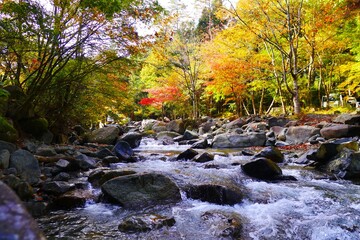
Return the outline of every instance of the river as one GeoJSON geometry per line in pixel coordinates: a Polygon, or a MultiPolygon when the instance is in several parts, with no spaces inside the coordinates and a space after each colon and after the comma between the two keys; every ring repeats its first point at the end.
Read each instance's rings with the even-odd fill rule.
{"type": "MultiPolygon", "coordinates": [[[[239,150],[223,151],[215,151],[215,159],[210,163],[198,163],[187,161],[174,161],[173,157],[190,146],[167,145],[163,146],[152,140],[146,138],[136,150],[136,154],[141,156],[141,161],[133,163],[123,163],[113,164],[111,168],[133,170],[138,172],[153,171],[162,172],[172,176],[175,181],[179,185],[190,182],[209,182],[237,184],[248,190],[247,196],[239,203],[233,206],[225,205],[219,205],[188,198],[182,192],[182,201],[177,204],[147,208],[140,211],[132,211],[126,210],[119,206],[107,203],[88,201],[84,207],[70,210],[59,210],[37,219],[41,228],[49,239],[187,239],[191,240],[232,239],[251,239],[258,240],[267,239],[332,240],[337,239],[342,240],[346,239],[353,240],[360,239],[360,186],[344,180],[329,180],[319,173],[294,164],[288,164],[281,166],[284,175],[292,175],[299,181],[266,182],[252,179],[243,174],[239,165],[250,159],[239,154],[239,150]],[[176,225],[140,233],[123,233],[117,229],[119,224],[126,216],[144,213],[154,213],[173,217],[176,225]],[[241,237],[223,234],[227,224],[221,216],[229,216],[234,219],[241,221],[241,237]]],[[[101,191],[89,185],[93,192],[98,195],[101,191]]]]}

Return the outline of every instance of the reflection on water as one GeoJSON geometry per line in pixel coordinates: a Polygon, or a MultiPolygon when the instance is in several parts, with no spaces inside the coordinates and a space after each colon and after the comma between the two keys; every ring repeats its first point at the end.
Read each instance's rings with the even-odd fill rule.
{"type": "Polygon", "coordinates": [[[249,190],[249,194],[242,203],[232,206],[223,206],[189,199],[182,193],[183,201],[175,205],[159,206],[138,211],[129,211],[115,205],[109,204],[90,202],[83,208],[79,208],[68,211],[56,211],[37,220],[49,239],[210,239],[235,239],[230,236],[218,234],[221,229],[223,219],[219,218],[219,223],[215,224],[204,218],[204,214],[213,212],[220,213],[224,216],[230,216],[241,219],[242,227],[242,239],[305,239],[318,240],[349,239],[353,240],[360,239],[360,186],[347,181],[336,181],[324,180],[315,172],[291,165],[283,167],[284,174],[295,176],[299,181],[271,183],[252,180],[243,175],[238,164],[250,158],[232,155],[217,155],[212,163],[219,168],[205,168],[207,163],[181,162],[172,161],[164,152],[178,151],[188,149],[186,147],[174,145],[170,146],[160,146],[153,142],[149,141],[137,149],[138,154],[144,154],[145,160],[141,162],[125,164],[120,164],[114,167],[132,169],[139,171],[161,171],[171,176],[180,185],[186,182],[215,182],[234,183],[243,186],[249,190]],[[118,230],[118,226],[122,219],[130,215],[141,213],[155,213],[174,217],[176,224],[171,227],[166,227],[148,232],[129,234],[122,233],[118,230]],[[160,149],[156,155],[156,148],[160,149]]]}

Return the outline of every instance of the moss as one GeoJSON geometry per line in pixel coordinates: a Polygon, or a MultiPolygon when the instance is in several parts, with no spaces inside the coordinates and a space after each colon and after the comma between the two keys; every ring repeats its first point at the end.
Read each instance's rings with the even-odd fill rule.
{"type": "Polygon", "coordinates": [[[0,140],[1,140],[9,142],[14,142],[16,141],[18,137],[18,133],[16,129],[4,118],[0,116],[0,140]]]}
{"type": "Polygon", "coordinates": [[[27,133],[31,134],[35,137],[40,137],[47,131],[48,127],[48,121],[44,118],[36,118],[32,119],[20,120],[20,125],[23,131],[24,131],[27,133]]]}

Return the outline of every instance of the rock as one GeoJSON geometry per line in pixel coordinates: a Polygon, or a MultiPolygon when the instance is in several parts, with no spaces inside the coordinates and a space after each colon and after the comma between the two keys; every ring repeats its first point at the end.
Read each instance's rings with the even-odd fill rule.
{"type": "Polygon", "coordinates": [[[230,213],[225,211],[218,211],[208,211],[201,215],[201,219],[207,224],[210,231],[212,235],[218,239],[242,239],[242,221],[240,217],[234,213],[230,213]]]}
{"type": "Polygon", "coordinates": [[[7,175],[2,178],[2,181],[6,184],[13,190],[14,190],[19,198],[24,201],[31,199],[34,192],[33,193],[33,189],[26,181],[22,180],[14,175],[12,174],[8,175],[7,175]]]}
{"type": "Polygon", "coordinates": [[[121,141],[123,141],[127,142],[130,146],[131,148],[135,148],[139,147],[139,146],[141,142],[142,136],[140,133],[134,132],[130,132],[128,133],[127,133],[120,138],[121,141]]]}
{"type": "Polygon", "coordinates": [[[198,153],[198,152],[193,149],[190,148],[186,150],[178,155],[176,159],[179,160],[190,160],[194,158],[198,153]]]}
{"type": "Polygon", "coordinates": [[[212,161],[214,160],[214,155],[206,152],[205,152],[201,154],[198,154],[195,158],[194,156],[193,161],[201,163],[212,161]]]}
{"type": "Polygon", "coordinates": [[[186,130],[183,135],[183,140],[190,140],[199,138],[199,136],[196,132],[188,130],[186,130]]]}
{"type": "Polygon", "coordinates": [[[282,170],[277,165],[277,164],[270,160],[265,158],[260,158],[253,161],[245,164],[241,166],[241,167],[245,174],[249,175],[248,176],[263,180],[271,180],[275,179],[281,175],[282,175],[282,170]]]}
{"type": "Polygon", "coordinates": [[[127,142],[123,141],[118,141],[114,147],[112,151],[114,152],[117,157],[121,160],[128,161],[134,161],[132,157],[133,157],[134,153],[131,147],[127,142]]]}
{"type": "Polygon", "coordinates": [[[2,149],[1,151],[0,149],[0,169],[5,169],[9,167],[10,156],[10,152],[6,149],[2,149]]]}
{"type": "Polygon", "coordinates": [[[181,134],[183,134],[185,130],[185,126],[183,120],[179,119],[175,120],[173,120],[168,123],[166,127],[167,131],[170,131],[175,132],[181,134]]]}
{"type": "Polygon", "coordinates": [[[360,126],[351,125],[339,124],[330,124],[332,125],[327,125],[323,127],[320,131],[321,136],[325,138],[325,139],[338,138],[349,137],[360,136],[360,126]]]}
{"type": "Polygon", "coordinates": [[[43,156],[48,157],[57,155],[57,153],[53,147],[49,146],[42,146],[37,149],[35,154],[41,156],[43,156]]]}
{"type": "Polygon", "coordinates": [[[20,200],[12,190],[4,184],[5,183],[0,182],[0,217],[1,221],[0,228],[0,238],[5,240],[9,239],[15,239],[44,240],[46,239],[39,229],[36,222],[30,215],[25,208],[20,200]]]}
{"type": "Polygon", "coordinates": [[[6,149],[7,150],[11,153],[14,153],[12,152],[16,151],[17,148],[15,144],[8,142],[0,140],[0,149],[2,150],[6,149]]]}
{"type": "Polygon", "coordinates": [[[107,181],[117,177],[130,175],[135,174],[136,174],[136,172],[132,170],[116,170],[118,171],[114,171],[104,172],[104,173],[98,181],[98,183],[100,186],[106,182],[107,181]]]}
{"type": "Polygon", "coordinates": [[[140,130],[143,131],[148,131],[153,129],[151,128],[155,125],[154,124],[158,122],[157,120],[149,119],[144,119],[143,121],[142,119],[140,130]]]}
{"type": "Polygon", "coordinates": [[[244,196],[244,195],[240,189],[231,188],[226,186],[214,185],[207,184],[205,185],[194,185],[189,187],[185,190],[188,198],[197,199],[208,202],[217,204],[226,205],[233,205],[241,202],[244,196]]]}
{"type": "Polygon", "coordinates": [[[329,174],[333,174],[338,178],[352,180],[359,180],[360,178],[360,152],[356,152],[353,150],[347,148],[343,148],[335,158],[329,162],[323,167],[320,168],[323,169],[329,174]]]}
{"type": "Polygon", "coordinates": [[[356,141],[351,140],[353,139],[337,139],[337,140],[321,144],[319,148],[315,152],[310,155],[306,155],[308,159],[316,161],[317,163],[321,165],[328,162],[335,157],[345,148],[351,149],[355,151],[359,151],[359,143],[356,141]]]}
{"type": "Polygon", "coordinates": [[[205,149],[209,147],[210,145],[208,144],[208,140],[206,139],[202,139],[204,140],[200,140],[196,142],[191,145],[191,148],[198,149],[205,149]]]}
{"type": "Polygon", "coordinates": [[[270,128],[276,126],[283,127],[290,121],[287,119],[282,117],[280,118],[272,117],[268,119],[268,125],[270,128]]]}
{"type": "Polygon", "coordinates": [[[56,162],[55,167],[56,167],[63,171],[70,170],[71,168],[71,163],[68,161],[64,159],[60,159],[56,162]]]}
{"type": "Polygon", "coordinates": [[[308,160],[308,156],[311,155],[315,154],[317,150],[315,149],[311,149],[301,155],[300,157],[293,161],[298,164],[308,164],[310,160],[309,158],[308,160]]]}
{"type": "Polygon", "coordinates": [[[102,159],[103,159],[110,156],[115,156],[113,152],[107,148],[103,148],[99,150],[98,150],[95,154],[96,157],[102,159]]]}
{"type": "Polygon", "coordinates": [[[212,148],[238,148],[242,147],[259,146],[264,146],[264,145],[266,141],[266,137],[265,133],[259,133],[256,132],[252,133],[239,134],[233,133],[227,133],[216,135],[212,143],[212,148]]]}
{"type": "Polygon", "coordinates": [[[39,182],[41,173],[40,170],[39,164],[36,158],[29,152],[25,150],[20,149],[18,150],[17,150],[11,154],[9,167],[11,168],[15,168],[20,175],[22,179],[30,183],[31,185],[39,182]]]}
{"type": "Polygon", "coordinates": [[[338,123],[352,125],[360,125],[360,114],[343,114],[339,115],[332,120],[334,123],[338,123]]]}
{"type": "Polygon", "coordinates": [[[227,129],[241,128],[242,126],[246,124],[246,121],[242,120],[244,119],[239,118],[229,123],[223,125],[224,128],[227,129]]]}
{"type": "Polygon", "coordinates": [[[49,182],[44,182],[42,186],[42,190],[45,192],[50,194],[59,195],[68,191],[74,188],[74,185],[63,181],[51,181],[49,182]]]}
{"type": "Polygon", "coordinates": [[[151,129],[155,132],[158,133],[164,131],[168,130],[167,129],[166,126],[167,124],[163,122],[157,121],[152,127],[151,129]]]}
{"type": "Polygon", "coordinates": [[[293,126],[289,127],[285,135],[286,139],[286,143],[287,142],[291,144],[301,144],[307,142],[309,138],[315,135],[320,133],[320,130],[321,129],[310,126],[293,126]]]}
{"type": "Polygon", "coordinates": [[[0,115],[0,140],[11,142],[15,142],[18,138],[18,133],[17,131],[12,124],[12,123],[5,118],[0,115]]]}
{"type": "Polygon", "coordinates": [[[172,139],[176,137],[183,136],[178,133],[169,131],[163,131],[158,133],[157,132],[156,139],[160,140],[167,139],[172,139]]]}
{"type": "Polygon", "coordinates": [[[103,193],[111,199],[114,200],[125,208],[136,209],[141,209],[146,207],[179,202],[181,199],[179,188],[167,177],[163,175],[155,173],[144,173],[142,174],[136,174],[118,177],[112,179],[104,183],[101,187],[103,193]]]}
{"type": "Polygon", "coordinates": [[[108,156],[104,158],[103,159],[103,163],[108,164],[121,162],[121,160],[116,156],[108,156]]]}
{"type": "Polygon", "coordinates": [[[249,123],[243,126],[244,129],[245,127],[245,131],[248,132],[253,132],[266,131],[268,127],[267,124],[268,123],[262,122],[252,122],[250,123],[249,123]]]}
{"type": "Polygon", "coordinates": [[[119,230],[123,232],[131,233],[142,232],[150,231],[155,229],[159,229],[165,226],[170,227],[174,225],[175,223],[175,219],[171,217],[167,217],[156,214],[142,214],[140,215],[136,215],[130,216],[126,218],[122,221],[118,227],[119,230]]]}
{"type": "Polygon", "coordinates": [[[56,175],[53,179],[53,181],[66,181],[70,180],[71,177],[70,174],[69,174],[65,172],[60,172],[60,173],[56,175]]]}
{"type": "Polygon", "coordinates": [[[23,131],[24,131],[30,134],[36,138],[39,139],[48,131],[48,121],[44,118],[28,118],[26,119],[22,119],[19,123],[23,131]]]}
{"type": "Polygon", "coordinates": [[[88,155],[82,154],[78,154],[75,158],[75,164],[81,169],[86,171],[90,169],[92,169],[96,167],[96,162],[93,158],[86,156],[88,155]]]}
{"type": "Polygon", "coordinates": [[[88,141],[92,143],[107,144],[114,144],[116,141],[120,132],[120,129],[114,126],[109,126],[107,127],[100,128],[98,129],[93,131],[90,135],[88,141]]]}
{"type": "Polygon", "coordinates": [[[78,189],[74,189],[54,198],[53,202],[52,203],[52,208],[59,209],[66,209],[66,210],[79,207],[84,207],[87,200],[94,198],[93,194],[90,190],[78,189]]]}
{"type": "Polygon", "coordinates": [[[284,161],[284,156],[281,151],[277,148],[273,146],[269,146],[260,151],[260,152],[253,157],[258,158],[260,158],[261,157],[269,159],[273,161],[273,162],[280,163],[284,161]]]}

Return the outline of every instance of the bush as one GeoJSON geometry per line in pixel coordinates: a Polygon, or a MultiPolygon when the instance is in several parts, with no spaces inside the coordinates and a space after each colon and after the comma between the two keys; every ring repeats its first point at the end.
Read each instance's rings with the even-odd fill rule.
{"type": "Polygon", "coordinates": [[[28,119],[22,120],[19,122],[22,130],[32,135],[37,138],[42,136],[48,129],[48,121],[44,118],[35,118],[33,119],[28,119]]]}

